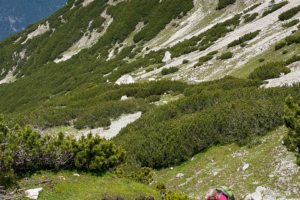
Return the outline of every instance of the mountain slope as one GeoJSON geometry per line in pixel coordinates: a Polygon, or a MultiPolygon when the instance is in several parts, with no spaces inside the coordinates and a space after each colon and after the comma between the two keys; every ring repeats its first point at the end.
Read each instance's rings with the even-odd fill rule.
{"type": "Polygon", "coordinates": [[[23,30],[30,24],[36,22],[49,16],[63,6],[66,2],[66,0],[44,1],[33,0],[24,2],[25,1],[16,0],[12,1],[4,1],[0,2],[0,25],[1,29],[0,34],[0,42],[6,37],[11,34],[15,34],[19,31],[23,30]]]}

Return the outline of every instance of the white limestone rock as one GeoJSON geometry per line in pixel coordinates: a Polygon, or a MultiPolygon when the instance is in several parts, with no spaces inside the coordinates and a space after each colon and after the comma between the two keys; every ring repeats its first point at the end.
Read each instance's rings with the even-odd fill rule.
{"type": "Polygon", "coordinates": [[[136,82],[135,81],[130,75],[125,75],[123,76],[116,81],[115,84],[116,85],[128,84],[132,84],[136,82]]]}
{"type": "Polygon", "coordinates": [[[249,168],[249,164],[245,164],[243,167],[243,171],[244,171],[249,168]]]}
{"type": "Polygon", "coordinates": [[[260,186],[258,187],[257,187],[255,192],[250,194],[246,196],[245,200],[263,200],[261,192],[266,190],[267,189],[261,186],[260,186]]]}
{"type": "Polygon", "coordinates": [[[165,55],[162,61],[164,63],[166,63],[172,60],[171,55],[171,54],[168,50],[167,52],[166,50],[165,55]]]}
{"type": "Polygon", "coordinates": [[[42,188],[37,188],[35,189],[26,190],[25,192],[25,196],[30,199],[38,199],[39,192],[43,190],[42,188]]]}
{"type": "Polygon", "coordinates": [[[121,101],[129,100],[127,99],[129,98],[125,95],[121,97],[121,101]]]}
{"type": "Polygon", "coordinates": [[[184,174],[182,173],[178,173],[176,176],[176,178],[180,178],[184,177],[184,174]]]}

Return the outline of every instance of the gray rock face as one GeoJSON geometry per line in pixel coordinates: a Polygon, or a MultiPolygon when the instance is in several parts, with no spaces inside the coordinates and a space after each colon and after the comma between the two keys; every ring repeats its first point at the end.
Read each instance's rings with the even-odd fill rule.
{"type": "Polygon", "coordinates": [[[115,84],[116,85],[128,84],[132,84],[136,82],[135,81],[130,75],[125,75],[123,76],[116,81],[115,84]]]}
{"type": "Polygon", "coordinates": [[[168,50],[167,52],[166,50],[165,55],[162,61],[164,63],[166,63],[172,60],[171,55],[171,54],[168,50]]]}

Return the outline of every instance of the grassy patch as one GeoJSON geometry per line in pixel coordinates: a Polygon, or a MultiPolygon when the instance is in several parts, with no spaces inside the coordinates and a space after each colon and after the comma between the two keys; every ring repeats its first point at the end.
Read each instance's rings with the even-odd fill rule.
{"type": "MultiPolygon", "coordinates": [[[[244,199],[247,194],[254,192],[259,185],[267,188],[278,189],[281,197],[286,196],[284,191],[288,191],[288,186],[278,184],[278,177],[272,177],[271,175],[281,162],[278,156],[279,153],[286,158],[294,159],[293,153],[288,152],[281,143],[281,139],[287,130],[281,126],[280,128],[259,139],[262,143],[252,148],[240,147],[234,144],[224,146],[212,147],[205,152],[198,154],[188,161],[177,166],[173,166],[174,169],[168,168],[157,171],[154,176],[155,182],[165,182],[168,189],[183,193],[203,200],[206,191],[210,188],[216,187],[222,185],[230,186],[237,199],[244,199]],[[184,173],[184,178],[176,178],[177,173],[184,173]],[[249,164],[249,168],[244,171],[242,169],[246,163],[249,164]]],[[[299,170],[296,174],[288,176],[289,184],[293,184],[297,185],[299,181],[299,170]]],[[[298,194],[292,194],[293,197],[298,194]]]]}
{"type": "Polygon", "coordinates": [[[69,199],[76,200],[80,200],[97,199],[102,200],[102,195],[107,194],[117,196],[117,195],[126,199],[135,199],[141,195],[148,196],[152,196],[156,198],[154,199],[159,199],[160,196],[158,192],[148,186],[140,183],[134,182],[128,179],[119,179],[114,175],[110,173],[106,173],[100,176],[95,175],[86,173],[79,173],[81,175],[79,177],[72,175],[77,173],[76,171],[63,171],[58,173],[48,172],[43,172],[40,174],[36,174],[26,180],[24,179],[20,184],[21,187],[26,185],[29,181],[47,180],[51,179],[53,181],[51,183],[42,185],[43,189],[49,194],[42,192],[40,194],[39,199],[56,200],[64,200],[69,199]]]}

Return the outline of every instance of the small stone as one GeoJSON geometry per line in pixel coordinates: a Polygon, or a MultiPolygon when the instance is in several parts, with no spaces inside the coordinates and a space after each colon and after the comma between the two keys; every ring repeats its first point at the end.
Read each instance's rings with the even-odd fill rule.
{"type": "Polygon", "coordinates": [[[176,178],[180,178],[184,177],[184,174],[182,173],[178,173],[176,176],[176,178]]]}
{"type": "Polygon", "coordinates": [[[77,174],[72,175],[75,176],[79,177],[81,175],[77,174]]]}
{"type": "Polygon", "coordinates": [[[171,167],[170,166],[170,170],[173,170],[175,168],[171,167]]]}
{"type": "Polygon", "coordinates": [[[249,164],[245,164],[243,167],[243,171],[244,171],[249,168],[249,164]]]}
{"type": "Polygon", "coordinates": [[[125,95],[121,97],[121,101],[128,100],[128,97],[125,95]]]}

